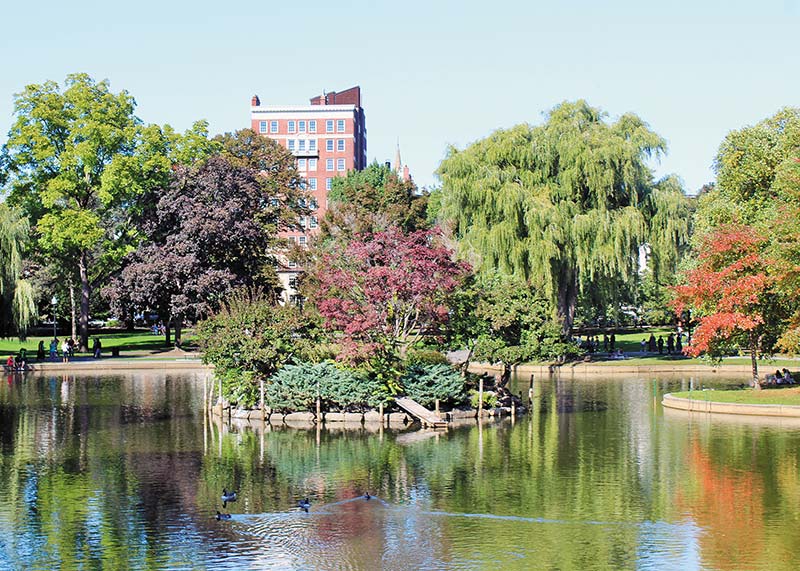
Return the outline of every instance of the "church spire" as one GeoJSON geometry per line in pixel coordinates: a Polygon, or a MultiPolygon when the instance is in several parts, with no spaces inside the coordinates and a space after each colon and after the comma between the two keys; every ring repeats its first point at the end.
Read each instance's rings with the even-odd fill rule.
{"type": "Polygon", "coordinates": [[[401,160],[399,141],[399,136],[397,141],[395,161],[394,164],[394,171],[399,175],[402,171],[403,166],[401,160]]]}

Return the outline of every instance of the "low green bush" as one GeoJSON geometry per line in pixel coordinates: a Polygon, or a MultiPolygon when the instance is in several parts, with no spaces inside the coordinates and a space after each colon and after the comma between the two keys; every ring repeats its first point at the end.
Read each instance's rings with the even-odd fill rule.
{"type": "Polygon", "coordinates": [[[417,364],[409,367],[401,380],[402,385],[407,395],[414,400],[427,407],[432,407],[437,399],[444,405],[456,405],[464,402],[465,390],[464,378],[448,364],[433,364],[423,365],[417,364]]]}
{"type": "Polygon", "coordinates": [[[270,378],[267,389],[266,402],[270,407],[277,410],[292,411],[310,410],[314,408],[318,394],[324,410],[362,410],[366,408],[377,408],[380,404],[388,402],[389,394],[385,386],[372,376],[339,368],[334,363],[328,361],[315,364],[305,362],[284,366],[270,378]]]}
{"type": "Polygon", "coordinates": [[[431,349],[416,349],[414,350],[410,350],[406,358],[406,363],[408,366],[417,365],[434,365],[441,364],[448,365],[449,361],[445,355],[439,351],[431,349]]]}
{"type": "MultiPolygon", "coordinates": [[[[497,405],[497,396],[494,392],[490,391],[484,391],[483,396],[483,408],[495,408],[497,405]]],[[[469,394],[469,398],[470,404],[473,408],[477,409],[479,406],[479,397],[480,393],[476,390],[471,390],[469,394]]]]}

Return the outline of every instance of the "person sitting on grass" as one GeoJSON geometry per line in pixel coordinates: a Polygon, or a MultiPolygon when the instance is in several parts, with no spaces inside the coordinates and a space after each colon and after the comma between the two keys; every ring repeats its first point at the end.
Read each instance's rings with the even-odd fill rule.
{"type": "Polygon", "coordinates": [[[790,384],[795,384],[795,382],[790,372],[787,368],[783,368],[782,370],[784,381],[785,383],[790,384]]]}

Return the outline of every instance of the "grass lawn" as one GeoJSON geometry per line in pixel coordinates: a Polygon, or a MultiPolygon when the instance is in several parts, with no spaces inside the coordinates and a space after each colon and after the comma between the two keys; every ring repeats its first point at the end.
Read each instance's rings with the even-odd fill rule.
{"type": "MultiPolygon", "coordinates": [[[[146,330],[136,330],[132,332],[118,331],[106,333],[94,333],[90,335],[90,349],[94,337],[100,337],[103,353],[107,353],[112,347],[118,347],[123,351],[151,352],[171,349],[164,345],[164,335],[153,335],[146,330]]],[[[48,336],[32,336],[27,338],[24,343],[15,338],[0,339],[0,355],[6,356],[10,354],[15,354],[24,346],[29,355],[35,356],[39,341],[43,339],[45,347],[45,353],[49,354],[49,344],[52,338],[49,334],[48,336]]],[[[183,331],[183,345],[191,345],[193,338],[192,331],[183,331]]],[[[61,343],[65,339],[64,335],[60,334],[59,339],[61,343]]]]}
{"type": "Polygon", "coordinates": [[[800,385],[781,388],[765,389],[759,391],[751,389],[727,390],[711,390],[671,393],[674,397],[705,401],[746,404],[769,404],[792,405],[800,405],[800,385]]]}

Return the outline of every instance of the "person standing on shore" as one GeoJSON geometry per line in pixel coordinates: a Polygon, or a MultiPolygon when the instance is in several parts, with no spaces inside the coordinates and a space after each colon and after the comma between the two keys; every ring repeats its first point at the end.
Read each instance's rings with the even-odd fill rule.
{"type": "Polygon", "coordinates": [[[93,355],[95,359],[99,359],[101,356],[101,350],[102,346],[99,337],[95,337],[94,339],[93,346],[93,355]]]}
{"type": "Polygon", "coordinates": [[[67,363],[69,362],[70,352],[70,346],[68,340],[65,340],[62,346],[62,361],[63,363],[67,363]]]}
{"type": "Polygon", "coordinates": [[[40,340],[38,344],[37,351],[37,361],[43,361],[45,358],[45,354],[44,341],[40,340]]]}
{"type": "Polygon", "coordinates": [[[49,348],[49,355],[51,359],[53,359],[57,358],[58,354],[58,345],[59,341],[58,338],[54,338],[50,343],[49,348]]]}

